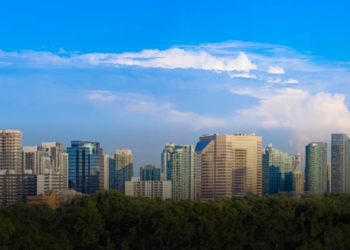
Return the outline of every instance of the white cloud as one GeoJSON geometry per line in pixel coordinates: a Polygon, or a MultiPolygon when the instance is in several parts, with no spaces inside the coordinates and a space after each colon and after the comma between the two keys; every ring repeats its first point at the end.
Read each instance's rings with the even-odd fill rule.
{"type": "MultiPolygon", "coordinates": [[[[300,150],[304,150],[306,144],[313,141],[329,141],[331,133],[350,133],[350,113],[345,101],[345,95],[341,94],[331,94],[322,92],[312,95],[307,91],[299,89],[284,88],[284,89],[265,91],[258,91],[255,89],[241,91],[242,94],[253,96],[260,99],[260,105],[251,108],[245,109],[239,111],[239,119],[249,121],[254,124],[260,124],[264,128],[273,130],[275,128],[283,128],[287,129],[293,133],[290,143],[300,150]]],[[[237,92],[235,89],[230,92],[237,92]]]]}
{"type": "Polygon", "coordinates": [[[285,72],[283,68],[282,67],[274,66],[270,66],[268,70],[268,73],[273,74],[284,74],[285,72]]]}
{"type": "Polygon", "coordinates": [[[283,84],[298,84],[298,80],[292,79],[288,79],[288,80],[283,82],[283,84]]]}
{"type": "Polygon", "coordinates": [[[86,99],[90,102],[97,105],[100,104],[108,104],[111,110],[113,105],[118,106],[118,113],[123,112],[132,113],[146,114],[158,119],[162,119],[173,124],[185,125],[194,128],[192,129],[213,128],[223,127],[226,126],[226,120],[221,118],[203,116],[193,112],[188,111],[184,112],[175,109],[175,105],[171,103],[159,102],[155,101],[152,97],[144,95],[132,93],[126,93],[96,90],[98,91],[88,91],[84,92],[86,99]]]}
{"type": "Polygon", "coordinates": [[[59,48],[59,51],[56,53],[61,54],[67,54],[69,53],[62,48],[59,48]]]}
{"type": "Polygon", "coordinates": [[[255,75],[250,74],[246,73],[241,73],[243,74],[230,74],[230,77],[235,78],[235,77],[242,78],[246,78],[257,79],[257,76],[255,75]]]}
{"type": "Polygon", "coordinates": [[[275,78],[269,77],[267,81],[269,83],[280,83],[282,79],[280,78],[275,78]]]}

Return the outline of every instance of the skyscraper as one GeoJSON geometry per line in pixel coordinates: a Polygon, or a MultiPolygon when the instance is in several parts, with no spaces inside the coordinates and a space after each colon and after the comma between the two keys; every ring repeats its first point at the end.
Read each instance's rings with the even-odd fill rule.
{"type": "Polygon", "coordinates": [[[272,147],[272,143],[266,148],[262,157],[263,187],[263,195],[269,195],[277,194],[281,192],[287,192],[289,193],[293,191],[293,157],[272,147]]]}
{"type": "Polygon", "coordinates": [[[327,192],[330,193],[331,193],[331,164],[329,161],[327,164],[327,192]]]}
{"type": "Polygon", "coordinates": [[[162,160],[161,165],[161,171],[164,175],[165,180],[171,180],[171,173],[170,160],[170,156],[173,151],[174,151],[175,145],[173,142],[167,143],[161,155],[162,160]]]}
{"type": "Polygon", "coordinates": [[[311,142],[306,147],[306,163],[305,172],[306,186],[306,190],[308,194],[317,195],[321,195],[327,191],[327,143],[319,142],[311,142]]]}
{"type": "Polygon", "coordinates": [[[104,167],[104,163],[103,150],[98,142],[82,141],[71,141],[71,147],[67,148],[67,152],[69,156],[69,188],[77,191],[83,193],[92,194],[99,190],[103,190],[104,185],[101,181],[101,175],[103,176],[104,167]]]}
{"type": "Polygon", "coordinates": [[[159,181],[160,179],[160,169],[155,167],[155,165],[145,165],[145,167],[140,167],[140,180],[143,181],[159,181]]]}
{"type": "Polygon", "coordinates": [[[110,188],[113,188],[125,194],[125,182],[127,181],[131,181],[131,177],[133,176],[133,156],[131,150],[123,149],[119,149],[121,150],[116,150],[116,154],[112,156],[112,157],[110,165],[110,176],[111,180],[114,180],[114,183],[110,181],[110,188]]]}
{"type": "Polygon", "coordinates": [[[28,174],[45,174],[46,172],[47,171],[51,170],[51,160],[49,156],[49,153],[46,148],[45,148],[41,146],[25,146],[23,147],[22,158],[22,163],[23,173],[28,174]]]}
{"type": "Polygon", "coordinates": [[[301,171],[300,158],[300,153],[298,153],[298,154],[292,157],[293,165],[293,196],[298,198],[299,197],[303,194],[304,194],[304,189],[305,185],[304,176],[301,171]]]}
{"type": "Polygon", "coordinates": [[[193,146],[189,145],[181,145],[179,146],[175,146],[173,152],[170,152],[170,166],[172,186],[172,198],[176,200],[186,200],[190,199],[192,200],[196,200],[196,154],[193,146]]]}
{"type": "Polygon", "coordinates": [[[21,144],[22,140],[21,140],[23,133],[17,130],[0,130],[0,170],[4,170],[13,172],[17,174],[21,174],[22,170],[22,165],[21,161],[22,159],[21,148],[21,144]]]}
{"type": "Polygon", "coordinates": [[[109,163],[110,165],[109,159],[109,155],[105,155],[107,154],[103,155],[104,159],[104,167],[103,180],[104,190],[108,190],[109,188],[109,163]]]}
{"type": "Polygon", "coordinates": [[[197,160],[197,188],[198,200],[203,201],[212,201],[220,197],[231,197],[235,195],[242,195],[253,194],[262,195],[262,137],[252,133],[250,134],[222,135],[215,134],[213,135],[206,135],[202,136],[196,146],[197,160]]]}
{"type": "Polygon", "coordinates": [[[346,134],[332,134],[331,139],[331,193],[337,193],[350,192],[350,158],[349,160],[350,154],[350,140],[346,134]]]}

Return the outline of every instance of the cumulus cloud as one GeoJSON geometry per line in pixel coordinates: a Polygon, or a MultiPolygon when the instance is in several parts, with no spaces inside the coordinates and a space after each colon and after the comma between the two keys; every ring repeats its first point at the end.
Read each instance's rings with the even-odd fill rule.
{"type": "Polygon", "coordinates": [[[277,78],[269,77],[267,81],[269,83],[280,83],[282,79],[281,78],[277,78]]]}
{"type": "Polygon", "coordinates": [[[273,74],[284,74],[285,72],[283,68],[282,67],[274,66],[270,66],[268,70],[268,73],[273,74]]]}
{"type": "MultiPolygon", "coordinates": [[[[239,92],[245,95],[253,96],[260,99],[260,105],[251,108],[240,110],[239,113],[240,119],[244,119],[253,123],[258,124],[267,129],[282,128],[288,129],[293,135],[290,139],[291,144],[300,150],[304,150],[306,144],[313,141],[329,141],[331,133],[350,133],[350,113],[345,101],[345,95],[341,94],[333,94],[321,92],[313,95],[307,91],[299,89],[284,88],[284,89],[260,91],[252,89],[239,92]]],[[[232,89],[231,92],[237,93],[237,90],[232,89]]]]}
{"type": "Polygon", "coordinates": [[[298,80],[292,79],[288,79],[288,80],[283,82],[283,84],[298,84],[298,80]]]}

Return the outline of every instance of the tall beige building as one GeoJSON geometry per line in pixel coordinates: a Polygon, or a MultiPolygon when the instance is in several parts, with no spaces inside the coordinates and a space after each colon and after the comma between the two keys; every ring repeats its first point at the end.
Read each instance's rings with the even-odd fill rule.
{"type": "Polygon", "coordinates": [[[116,189],[121,192],[125,194],[125,182],[127,181],[131,181],[131,177],[133,176],[133,158],[132,151],[127,149],[118,149],[117,151],[116,149],[116,154],[111,157],[110,161],[110,165],[113,169],[110,172],[109,179],[110,177],[111,181],[110,188],[112,189],[116,189]]]}
{"type": "Polygon", "coordinates": [[[212,201],[220,197],[231,197],[237,195],[243,195],[254,194],[262,196],[262,137],[251,133],[249,134],[221,135],[216,134],[212,135],[206,135],[202,136],[196,146],[197,160],[197,200],[202,201],[212,201]]]}
{"type": "Polygon", "coordinates": [[[293,196],[296,197],[300,197],[303,193],[304,195],[304,188],[305,184],[304,180],[304,176],[301,171],[300,158],[300,153],[296,154],[298,155],[293,156],[293,196]]]}
{"type": "Polygon", "coordinates": [[[17,130],[0,130],[0,170],[13,171],[17,174],[20,174],[22,171],[22,165],[21,160],[22,156],[21,152],[22,132],[21,132],[17,130]]]}

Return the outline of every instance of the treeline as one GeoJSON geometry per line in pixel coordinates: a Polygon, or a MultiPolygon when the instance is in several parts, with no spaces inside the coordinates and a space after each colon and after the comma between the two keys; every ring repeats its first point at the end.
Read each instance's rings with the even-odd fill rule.
{"type": "Polygon", "coordinates": [[[203,249],[254,249],[258,250],[271,249],[328,249],[350,249],[350,195],[341,195],[295,199],[284,196],[270,196],[263,198],[252,196],[224,199],[209,203],[201,203],[190,201],[175,202],[170,200],[153,199],[138,197],[127,197],[116,191],[105,191],[93,195],[80,197],[73,200],[72,204],[60,208],[55,211],[51,209],[46,205],[18,205],[0,209],[0,249],[92,249],[203,249]]]}

